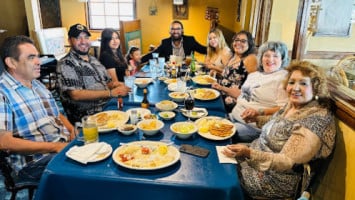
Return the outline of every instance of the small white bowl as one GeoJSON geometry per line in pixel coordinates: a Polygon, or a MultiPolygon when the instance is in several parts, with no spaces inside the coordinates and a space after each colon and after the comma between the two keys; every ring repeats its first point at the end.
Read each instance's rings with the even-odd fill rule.
{"type": "Polygon", "coordinates": [[[150,135],[148,136],[154,135],[160,131],[164,126],[164,123],[162,121],[155,119],[149,119],[147,120],[143,120],[139,122],[138,121],[137,127],[146,135],[150,135]]]}
{"type": "Polygon", "coordinates": [[[146,88],[152,81],[152,79],[150,78],[136,78],[134,82],[135,84],[135,86],[136,84],[138,88],[146,88]]]}
{"type": "Polygon", "coordinates": [[[159,116],[165,120],[169,120],[173,119],[176,115],[175,112],[169,111],[162,111],[164,112],[159,112],[159,116]]]}
{"type": "Polygon", "coordinates": [[[170,130],[175,134],[176,134],[177,137],[181,139],[187,139],[193,135],[193,134],[197,132],[198,128],[196,124],[194,122],[190,122],[186,121],[187,122],[178,122],[174,123],[170,126],[170,130]]]}
{"type": "Polygon", "coordinates": [[[186,96],[187,98],[188,94],[184,92],[170,92],[169,95],[170,99],[171,97],[173,101],[178,102],[183,102],[186,96]]]}
{"type": "Polygon", "coordinates": [[[161,111],[171,111],[177,108],[178,106],[179,105],[174,102],[169,100],[164,100],[159,102],[154,106],[157,106],[155,107],[161,111]]]}
{"type": "Polygon", "coordinates": [[[122,133],[124,135],[130,135],[136,131],[137,130],[137,126],[132,124],[125,124],[123,125],[122,125],[118,127],[118,131],[122,133]]]}

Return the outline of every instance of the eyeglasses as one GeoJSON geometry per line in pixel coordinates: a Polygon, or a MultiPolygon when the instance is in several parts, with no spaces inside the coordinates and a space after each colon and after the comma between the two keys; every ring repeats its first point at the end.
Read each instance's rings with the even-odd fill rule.
{"type": "Polygon", "coordinates": [[[235,39],[234,42],[240,42],[244,44],[248,42],[248,40],[242,39],[235,39]]]}
{"type": "Polygon", "coordinates": [[[178,31],[182,29],[180,28],[171,28],[172,31],[177,30],[178,31]]]}

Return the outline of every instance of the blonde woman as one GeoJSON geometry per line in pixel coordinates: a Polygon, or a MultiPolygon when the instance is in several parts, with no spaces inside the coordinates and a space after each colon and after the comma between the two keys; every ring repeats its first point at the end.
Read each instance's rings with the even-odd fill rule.
{"type": "Polygon", "coordinates": [[[232,56],[232,53],[230,49],[226,43],[225,39],[221,30],[217,29],[213,29],[209,32],[208,37],[207,45],[208,44],[207,50],[207,54],[204,62],[207,68],[211,70],[211,74],[215,73],[221,74],[224,68],[225,67],[232,56]]]}

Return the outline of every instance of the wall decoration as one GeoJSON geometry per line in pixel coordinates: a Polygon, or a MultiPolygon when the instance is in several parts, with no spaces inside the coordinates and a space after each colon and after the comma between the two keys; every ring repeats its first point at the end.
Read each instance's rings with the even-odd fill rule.
{"type": "Polygon", "coordinates": [[[218,8],[211,7],[207,7],[205,13],[205,18],[206,20],[210,20],[210,29],[214,29],[218,24],[219,20],[219,12],[218,8]]]}
{"type": "Polygon", "coordinates": [[[149,8],[149,15],[157,15],[157,11],[158,12],[156,0],[151,0],[151,2],[149,8]]]}
{"type": "Polygon", "coordinates": [[[182,5],[173,5],[173,19],[188,19],[188,0],[184,0],[182,5]]]}
{"type": "Polygon", "coordinates": [[[40,5],[40,9],[42,22],[42,28],[48,28],[57,27],[61,27],[62,25],[60,9],[60,1],[58,0],[54,0],[50,1],[46,0],[41,0],[39,1],[40,5]]]}

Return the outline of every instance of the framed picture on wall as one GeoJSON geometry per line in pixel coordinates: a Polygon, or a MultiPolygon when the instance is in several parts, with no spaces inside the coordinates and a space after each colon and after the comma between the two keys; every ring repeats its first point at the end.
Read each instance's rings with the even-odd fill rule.
{"type": "Polygon", "coordinates": [[[181,5],[174,5],[173,3],[173,19],[188,19],[188,0],[183,0],[183,4],[181,5]]]}

